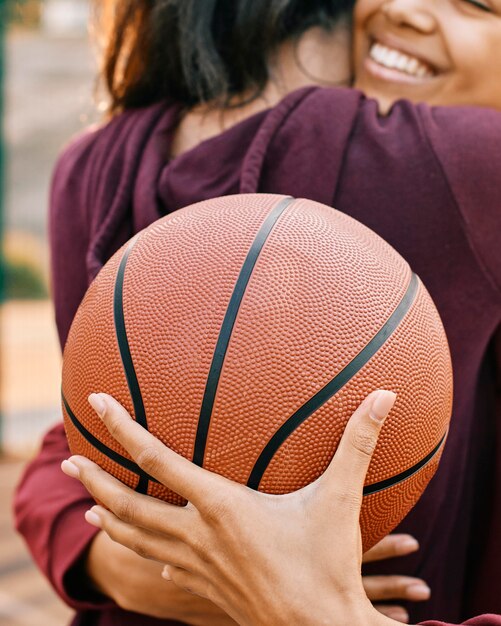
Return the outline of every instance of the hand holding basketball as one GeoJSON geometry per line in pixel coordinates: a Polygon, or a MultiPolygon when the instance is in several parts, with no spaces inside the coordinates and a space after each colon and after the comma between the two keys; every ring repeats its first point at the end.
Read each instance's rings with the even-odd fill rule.
{"type": "Polygon", "coordinates": [[[375,611],[364,592],[360,572],[362,549],[359,521],[363,484],[381,426],[395,399],[391,392],[378,391],[370,394],[350,419],[338,449],[328,469],[318,480],[297,492],[280,496],[273,496],[256,492],[196,466],[167,448],[128,416],[127,412],[108,395],[92,396],[91,400],[112,436],[121,444],[144,471],[188,500],[190,504],[182,508],[136,493],[86,459],[77,456],[64,463],[66,473],[79,478],[95,498],[111,510],[96,506],[87,516],[88,521],[103,528],[113,539],[144,556],[167,564],[166,575],[179,586],[216,603],[240,624],[260,624],[323,623],[327,624],[368,623],[375,625],[396,623],[375,611]]]}

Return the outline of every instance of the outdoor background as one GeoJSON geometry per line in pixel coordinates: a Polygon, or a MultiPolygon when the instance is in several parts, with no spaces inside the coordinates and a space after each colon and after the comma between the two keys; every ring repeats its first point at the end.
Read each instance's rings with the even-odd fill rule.
{"type": "Polygon", "coordinates": [[[0,394],[0,626],[67,626],[72,614],[57,598],[35,567],[21,539],[14,533],[11,509],[12,493],[27,460],[36,453],[42,436],[55,421],[59,420],[60,354],[49,297],[48,266],[48,249],[46,233],[47,199],[51,172],[57,155],[71,137],[97,118],[93,97],[95,64],[87,33],[88,0],[0,0],[0,5],[7,3],[10,15],[3,23],[6,32],[5,47],[2,56],[5,71],[3,86],[5,111],[2,121],[5,135],[5,191],[3,201],[3,248],[6,264],[5,295],[0,314],[1,381],[0,394]]]}

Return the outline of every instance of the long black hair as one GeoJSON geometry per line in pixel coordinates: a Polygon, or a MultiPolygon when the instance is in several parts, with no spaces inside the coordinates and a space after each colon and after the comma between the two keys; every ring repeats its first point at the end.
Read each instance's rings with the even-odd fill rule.
{"type": "Polygon", "coordinates": [[[115,113],[124,109],[144,106],[165,99],[175,100],[190,107],[202,102],[217,102],[227,106],[236,94],[250,94],[250,99],[259,95],[268,81],[268,59],[278,45],[288,39],[298,37],[309,28],[315,26],[331,29],[338,19],[351,10],[355,0],[96,0],[94,6],[94,22],[102,50],[102,63],[101,74],[110,96],[109,112],[115,113]]]}

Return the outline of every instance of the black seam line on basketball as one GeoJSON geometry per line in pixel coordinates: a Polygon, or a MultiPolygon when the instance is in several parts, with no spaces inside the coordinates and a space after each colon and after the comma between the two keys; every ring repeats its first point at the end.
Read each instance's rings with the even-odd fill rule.
{"type": "Polygon", "coordinates": [[[273,228],[283,213],[295,199],[291,197],[287,197],[279,202],[266,217],[251,246],[244,262],[237,280],[224,317],[215,349],[207,380],[201,407],[194,448],[193,461],[196,465],[203,466],[207,438],[217,389],[224,361],[238,312],[257,260],[273,228]]]}
{"type": "Polygon", "coordinates": [[[147,423],[143,401],[131,354],[127,336],[123,306],[123,289],[126,265],[131,252],[137,240],[133,238],[122,257],[116,279],[114,293],[114,317],[116,336],[123,366],[128,386],[133,403],[136,421],[147,429],[147,423]]]}
{"type": "Polygon", "coordinates": [[[143,494],[147,494],[148,490],[149,482],[150,478],[146,476],[142,475],[139,475],[139,479],[137,484],[135,488],[135,492],[143,494]]]}
{"type": "MultiPolygon", "coordinates": [[[[138,423],[146,429],[148,429],[144,405],[130,350],[125,324],[125,319],[123,305],[123,288],[125,275],[125,271],[128,259],[137,240],[137,236],[132,239],[122,257],[117,274],[114,292],[114,317],[116,336],[123,366],[131,398],[133,403],[135,418],[138,423]]],[[[148,482],[140,480],[136,488],[137,493],[147,493],[148,482]]]]}
{"type": "Polygon", "coordinates": [[[434,449],[420,461],[413,466],[402,472],[396,475],[382,481],[368,485],[363,488],[363,495],[366,496],[374,494],[394,486],[406,480],[417,473],[433,459],[439,451],[443,444],[447,436],[448,430],[446,432],[434,449]]]}
{"type": "Polygon", "coordinates": [[[253,489],[258,489],[261,480],[274,455],[290,435],[307,419],[338,392],[349,380],[355,376],[389,338],[393,333],[407,313],[415,299],[419,282],[417,277],[413,272],[408,288],[397,307],[379,331],[357,356],[338,374],[294,413],[277,431],[263,449],[251,472],[247,486],[253,489]]]}
{"type": "Polygon", "coordinates": [[[113,461],[125,469],[139,476],[139,482],[144,481],[151,481],[157,483],[159,482],[141,469],[136,463],[110,448],[98,439],[89,431],[85,427],[78,419],[71,409],[63,393],[62,394],[62,400],[67,413],[72,423],[89,444],[113,461]]]}

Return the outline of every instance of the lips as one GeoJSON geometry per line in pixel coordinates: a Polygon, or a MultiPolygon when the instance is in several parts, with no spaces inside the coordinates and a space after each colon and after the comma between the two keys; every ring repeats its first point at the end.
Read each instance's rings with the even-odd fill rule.
{"type": "Polygon", "coordinates": [[[369,55],[370,59],[380,66],[393,71],[399,72],[405,75],[419,79],[424,79],[433,77],[437,74],[432,66],[417,58],[409,54],[375,41],[372,45],[369,51],[369,55]]]}

